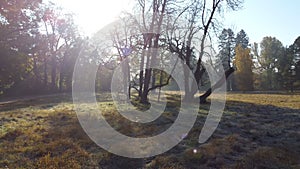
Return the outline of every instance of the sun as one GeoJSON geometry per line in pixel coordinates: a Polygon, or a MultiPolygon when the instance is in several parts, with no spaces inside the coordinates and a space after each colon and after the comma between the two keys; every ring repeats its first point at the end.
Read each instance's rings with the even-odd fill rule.
{"type": "Polygon", "coordinates": [[[130,7],[130,1],[132,0],[51,0],[51,1],[69,11],[75,14],[74,17],[75,23],[78,24],[79,28],[85,35],[90,36],[95,33],[103,27],[117,19],[119,15],[122,11],[128,11],[130,7]]]}

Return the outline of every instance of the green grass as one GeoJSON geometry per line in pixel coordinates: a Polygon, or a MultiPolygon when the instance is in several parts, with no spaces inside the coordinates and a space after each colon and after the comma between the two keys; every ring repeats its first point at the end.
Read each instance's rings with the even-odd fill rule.
{"type": "MultiPolygon", "coordinates": [[[[70,95],[65,95],[45,97],[0,104],[0,168],[109,168],[167,168],[171,169],[194,168],[244,168],[272,166],[279,166],[279,168],[296,168],[300,166],[299,151],[300,135],[298,125],[300,117],[300,95],[270,94],[228,94],[226,108],[221,123],[209,142],[199,145],[197,140],[206,116],[209,105],[202,105],[199,114],[196,124],[187,137],[178,145],[171,150],[154,158],[140,159],[130,159],[117,156],[107,152],[99,147],[85,134],[78,121],[70,95]],[[193,153],[195,148],[198,153],[193,153]]],[[[179,95],[175,93],[168,93],[168,107],[158,121],[149,124],[141,125],[127,121],[118,113],[108,94],[98,95],[99,106],[106,120],[118,131],[129,136],[133,133],[138,137],[145,137],[158,134],[170,127],[177,116],[179,95]],[[167,119],[171,124],[160,124],[167,119]]],[[[147,107],[139,107],[139,109],[147,109],[147,107]]]]}

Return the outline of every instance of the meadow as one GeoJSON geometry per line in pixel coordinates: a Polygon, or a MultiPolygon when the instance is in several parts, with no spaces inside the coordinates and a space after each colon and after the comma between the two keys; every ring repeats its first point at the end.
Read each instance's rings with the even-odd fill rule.
{"type": "MultiPolygon", "coordinates": [[[[78,121],[72,101],[72,95],[64,94],[40,97],[36,97],[0,102],[0,168],[8,168],[12,169],[19,168],[48,168],[52,169],[89,168],[117,169],[122,168],[142,168],[151,169],[164,168],[168,169],[219,168],[273,168],[300,168],[300,94],[260,94],[228,93],[227,100],[223,116],[217,129],[210,139],[205,144],[199,144],[197,140],[209,109],[209,103],[201,105],[196,122],[186,138],[173,148],[167,152],[151,158],[133,159],[117,156],[106,151],[98,146],[85,134],[78,121]]],[[[179,95],[167,93],[167,106],[166,110],[159,119],[146,125],[138,125],[124,121],[117,111],[109,94],[98,94],[98,104],[108,122],[118,131],[127,135],[142,136],[149,136],[163,131],[172,125],[177,116],[176,112],[178,107],[179,95]]],[[[145,108],[140,105],[136,105],[140,108],[145,108]]]]}

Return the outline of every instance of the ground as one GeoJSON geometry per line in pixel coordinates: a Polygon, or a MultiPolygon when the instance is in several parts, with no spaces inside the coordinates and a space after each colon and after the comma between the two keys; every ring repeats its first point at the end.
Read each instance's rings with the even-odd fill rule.
{"type": "MultiPolygon", "coordinates": [[[[197,140],[209,109],[209,104],[201,105],[195,125],[185,139],[177,146],[165,153],[155,157],[140,159],[131,159],[114,155],[97,146],[84,132],[79,123],[73,108],[71,95],[57,95],[41,97],[35,97],[11,101],[0,102],[0,168],[53,168],[66,168],[103,168],[107,169],[130,168],[140,168],[155,169],[159,168],[176,169],[186,168],[191,169],[196,168],[258,168],[300,168],[300,94],[243,94],[233,93],[227,95],[227,100],[225,110],[219,126],[211,138],[205,144],[199,144],[197,140]]],[[[128,135],[143,136],[154,135],[161,132],[170,127],[177,116],[176,109],[179,97],[174,94],[167,94],[168,102],[166,112],[155,122],[145,125],[137,125],[133,123],[124,122],[116,110],[108,94],[98,94],[99,106],[104,112],[106,120],[118,131],[128,135]]]]}

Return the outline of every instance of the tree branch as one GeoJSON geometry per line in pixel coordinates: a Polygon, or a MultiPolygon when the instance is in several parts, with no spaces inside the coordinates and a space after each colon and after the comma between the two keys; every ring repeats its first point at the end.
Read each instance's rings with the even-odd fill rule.
{"type": "Polygon", "coordinates": [[[225,83],[227,79],[235,70],[235,69],[231,67],[231,68],[228,69],[224,74],[220,80],[210,88],[202,95],[200,97],[200,103],[206,103],[207,96],[208,98],[211,95],[213,91],[219,88],[225,83]]]}

